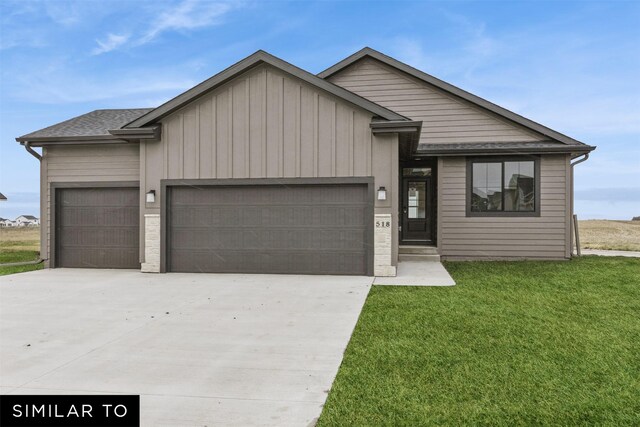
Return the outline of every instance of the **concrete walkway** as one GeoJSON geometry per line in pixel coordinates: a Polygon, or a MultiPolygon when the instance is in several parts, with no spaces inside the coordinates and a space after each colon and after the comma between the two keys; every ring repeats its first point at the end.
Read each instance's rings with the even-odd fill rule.
{"type": "Polygon", "coordinates": [[[376,277],[374,281],[374,285],[418,286],[452,286],[456,283],[444,267],[441,262],[417,261],[403,261],[398,263],[396,277],[376,277]]]}
{"type": "Polygon", "coordinates": [[[144,426],[234,426],[308,426],[319,416],[372,282],[372,277],[271,275],[147,274],[129,270],[102,270],[56,269],[0,277],[0,394],[95,394],[124,393],[141,395],[141,421],[144,426]]]}
{"type": "Polygon", "coordinates": [[[584,249],[580,251],[582,255],[586,255],[609,256],[614,256],[629,257],[640,258],[640,251],[628,251],[606,250],[602,250],[584,249]]]}

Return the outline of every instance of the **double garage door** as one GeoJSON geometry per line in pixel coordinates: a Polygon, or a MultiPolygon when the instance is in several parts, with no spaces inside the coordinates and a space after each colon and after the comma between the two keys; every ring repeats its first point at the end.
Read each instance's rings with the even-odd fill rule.
{"type": "MultiPolygon", "coordinates": [[[[166,271],[181,272],[277,273],[290,274],[372,274],[373,248],[372,236],[373,202],[367,184],[355,183],[338,184],[236,185],[202,185],[198,184],[167,186],[165,209],[166,220],[164,250],[166,271]]],[[[56,192],[55,264],[59,267],[139,268],[139,188],[59,188],[56,192]]]]}
{"type": "Polygon", "coordinates": [[[175,186],[167,188],[167,248],[166,271],[182,272],[277,273],[302,274],[371,274],[372,257],[371,226],[374,217],[367,184],[305,185],[280,185],[205,186],[175,186]]]}

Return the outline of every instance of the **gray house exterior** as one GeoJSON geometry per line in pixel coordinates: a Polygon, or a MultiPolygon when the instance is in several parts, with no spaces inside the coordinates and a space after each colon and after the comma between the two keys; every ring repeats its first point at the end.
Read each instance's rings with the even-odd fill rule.
{"type": "Polygon", "coordinates": [[[155,109],[98,110],[15,139],[39,157],[31,147],[44,147],[41,159],[41,192],[42,256],[50,267],[140,268],[146,272],[223,272],[394,275],[402,252],[429,247],[445,259],[570,259],[572,252],[573,165],[595,148],[545,127],[366,47],[316,76],[261,50],[155,109]]]}

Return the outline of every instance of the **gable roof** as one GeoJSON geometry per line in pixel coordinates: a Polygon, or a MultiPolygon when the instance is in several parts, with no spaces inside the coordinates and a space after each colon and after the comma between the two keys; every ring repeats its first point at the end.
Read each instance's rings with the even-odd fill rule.
{"type": "Polygon", "coordinates": [[[7,197],[5,196],[1,193],[0,194],[0,200],[7,200],[7,197]]]}
{"type": "Polygon", "coordinates": [[[264,51],[260,50],[253,54],[170,100],[164,104],[127,124],[123,128],[136,128],[155,123],[175,111],[203,95],[243,73],[261,64],[268,64],[280,70],[296,77],[316,87],[334,95],[379,116],[384,119],[392,121],[401,121],[409,119],[343,88],[327,81],[270,54],[264,51]]]}
{"type": "Polygon", "coordinates": [[[21,215],[17,218],[22,218],[20,217],[30,220],[34,220],[38,219],[34,216],[30,215],[21,215]]]}
{"type": "Polygon", "coordinates": [[[118,129],[130,122],[153,110],[152,108],[138,108],[134,109],[106,109],[96,110],[16,138],[17,142],[34,141],[42,141],[54,139],[92,138],[93,139],[111,139],[115,138],[109,132],[109,130],[118,129]]]}
{"type": "Polygon", "coordinates": [[[318,74],[319,77],[326,79],[365,57],[370,57],[390,66],[418,79],[428,83],[444,91],[520,125],[550,138],[568,145],[584,146],[594,148],[561,133],[540,124],[470,93],[388,56],[369,47],[364,48],[318,74]]]}

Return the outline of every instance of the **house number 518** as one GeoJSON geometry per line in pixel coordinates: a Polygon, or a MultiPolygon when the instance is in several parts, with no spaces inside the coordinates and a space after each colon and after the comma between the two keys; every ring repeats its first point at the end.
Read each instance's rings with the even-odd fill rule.
{"type": "Polygon", "coordinates": [[[390,221],[376,221],[376,228],[389,228],[391,225],[390,221]]]}

